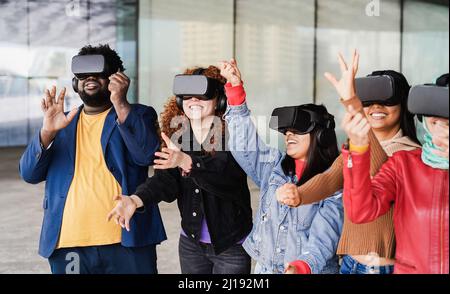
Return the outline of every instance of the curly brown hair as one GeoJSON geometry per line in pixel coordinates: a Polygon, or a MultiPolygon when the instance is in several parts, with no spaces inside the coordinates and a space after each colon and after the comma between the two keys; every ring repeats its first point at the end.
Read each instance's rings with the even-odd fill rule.
{"type": "MultiPolygon", "coordinates": [[[[184,132],[188,129],[185,128],[191,124],[185,123],[180,124],[175,128],[171,126],[172,120],[176,117],[182,117],[187,120],[188,119],[184,112],[178,107],[175,96],[171,96],[168,100],[164,106],[164,109],[161,115],[160,123],[161,127],[161,131],[165,133],[170,139],[174,133],[180,131],[184,132]],[[183,130],[180,129],[184,126],[183,130]]],[[[225,85],[226,80],[220,73],[220,69],[212,65],[205,69],[203,73],[206,77],[218,80],[221,84],[225,85]]],[[[223,117],[224,113],[223,111],[216,111],[215,115],[221,119],[222,125],[222,136],[225,137],[225,125],[223,117]]],[[[199,67],[186,69],[183,74],[192,75],[199,67]]],[[[215,141],[213,136],[210,143],[214,145],[215,141]]],[[[161,139],[162,147],[165,147],[165,143],[161,139]]],[[[215,97],[216,100],[219,97],[215,97]]]]}

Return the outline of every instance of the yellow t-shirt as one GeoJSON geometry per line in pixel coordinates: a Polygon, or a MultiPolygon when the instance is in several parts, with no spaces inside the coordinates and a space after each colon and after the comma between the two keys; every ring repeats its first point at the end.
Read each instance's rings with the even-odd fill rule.
{"type": "Polygon", "coordinates": [[[96,115],[86,115],[83,110],[79,117],[76,139],[76,152],[74,177],[69,190],[64,210],[62,225],[58,244],[57,248],[96,246],[115,244],[121,242],[121,227],[117,225],[114,221],[107,222],[107,215],[114,207],[113,197],[116,195],[121,195],[121,187],[107,167],[103,154],[101,143],[101,136],[105,121],[110,110],[104,112],[96,115]]]}

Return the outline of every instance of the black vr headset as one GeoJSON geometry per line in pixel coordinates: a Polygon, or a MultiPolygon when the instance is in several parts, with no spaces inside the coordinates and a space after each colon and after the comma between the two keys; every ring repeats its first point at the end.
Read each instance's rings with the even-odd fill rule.
{"type": "Polygon", "coordinates": [[[288,131],[292,131],[297,134],[306,134],[310,133],[318,126],[322,126],[322,129],[318,135],[319,145],[327,147],[330,143],[331,145],[330,138],[332,138],[331,133],[334,133],[335,125],[334,116],[330,114],[321,115],[314,111],[310,110],[307,106],[303,105],[304,106],[298,106],[277,108],[273,111],[269,126],[272,129],[284,134],[288,131]]]}
{"type": "Polygon", "coordinates": [[[91,76],[99,76],[106,79],[116,71],[110,71],[103,55],[77,55],[72,58],[72,64],[71,68],[73,73],[75,76],[72,81],[72,85],[75,92],[78,92],[78,81],[83,80],[91,76]]]}
{"type": "Polygon", "coordinates": [[[412,88],[409,95],[408,102],[408,108],[411,113],[421,116],[434,117],[449,118],[449,88],[435,85],[420,85],[412,88]]]}
{"type": "Polygon", "coordinates": [[[203,75],[205,69],[201,68],[195,70],[192,75],[178,75],[174,77],[173,92],[176,97],[177,105],[181,111],[183,108],[183,100],[191,99],[193,97],[203,100],[211,100],[218,97],[217,106],[217,111],[222,112],[226,110],[227,104],[227,99],[224,90],[224,84],[220,83],[218,80],[207,77],[203,75]]]}
{"type": "Polygon", "coordinates": [[[394,80],[391,76],[387,75],[382,75],[378,76],[370,76],[356,79],[355,82],[356,92],[362,103],[364,107],[367,107],[374,104],[380,104],[388,106],[393,106],[401,104],[400,98],[396,95],[396,91],[395,87],[394,80]]]}

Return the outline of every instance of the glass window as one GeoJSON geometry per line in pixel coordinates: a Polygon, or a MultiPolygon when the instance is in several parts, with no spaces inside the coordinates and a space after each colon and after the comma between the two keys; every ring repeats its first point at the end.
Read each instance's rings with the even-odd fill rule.
{"type": "MultiPolygon", "coordinates": [[[[335,90],[322,75],[328,71],[340,77],[340,71],[337,56],[338,52],[342,52],[348,59],[353,48],[357,48],[361,55],[359,75],[364,76],[376,70],[389,69],[400,71],[401,9],[399,0],[386,0],[380,1],[379,16],[369,16],[366,12],[367,5],[372,1],[348,0],[341,1],[327,0],[319,0],[318,15],[317,44],[317,78],[316,82],[317,92],[317,103],[324,103],[330,112],[335,115],[336,123],[338,127],[345,111],[340,103],[335,90]]],[[[341,142],[344,137],[343,131],[338,130],[338,136],[341,142]]]]}
{"type": "Polygon", "coordinates": [[[89,20],[88,24],[89,28],[89,35],[88,39],[90,44],[108,43],[114,46],[116,39],[116,29],[117,24],[116,13],[116,2],[120,2],[122,1],[100,0],[95,1],[89,1],[89,20]]]}
{"type": "Polygon", "coordinates": [[[29,30],[30,62],[29,75],[32,77],[71,77],[70,65],[71,57],[76,53],[78,49],[87,43],[88,33],[89,28],[87,20],[88,6],[87,0],[64,1],[46,0],[29,1],[29,30]]]}
{"type": "Polygon", "coordinates": [[[138,34],[138,0],[126,0],[124,1],[118,1],[115,11],[117,22],[115,36],[115,46],[121,57],[124,63],[125,69],[125,74],[132,80],[128,92],[128,100],[133,103],[138,102],[137,91],[138,93],[138,40],[137,42],[138,34]]]}
{"type": "Polygon", "coordinates": [[[121,56],[127,69],[126,74],[135,82],[131,84],[128,97],[132,103],[136,101],[137,55],[136,41],[137,21],[137,0],[118,1],[114,0],[29,0],[9,1],[0,1],[0,146],[25,145],[42,122],[40,103],[45,88],[57,85],[59,91],[64,85],[68,90],[65,102],[67,110],[82,103],[80,98],[72,89],[71,59],[80,48],[90,43],[93,45],[109,43],[121,56]]]}
{"type": "MultiPolygon", "coordinates": [[[[195,66],[207,66],[223,59],[229,59],[235,54],[244,75],[249,104],[255,116],[268,116],[275,107],[315,102],[325,104],[331,113],[335,114],[338,126],[344,112],[335,91],[322,74],[327,71],[340,74],[336,56],[339,51],[348,57],[352,48],[358,48],[361,53],[360,76],[364,76],[375,70],[386,69],[403,70],[411,84],[432,82],[441,74],[449,71],[449,35],[448,0],[384,0],[380,1],[342,0],[158,0],[147,1],[127,0],[19,0],[15,1],[3,0],[0,4],[0,146],[21,144],[29,139],[40,111],[38,103],[42,95],[43,85],[55,84],[68,86],[67,108],[82,103],[71,87],[70,60],[81,47],[89,43],[94,45],[108,43],[119,52],[125,64],[127,75],[132,79],[128,100],[154,106],[159,114],[172,91],[173,77],[187,68],[195,66]],[[367,14],[367,4],[379,2],[380,6],[375,8],[373,17],[367,14]],[[401,33],[402,7],[403,2],[403,34],[401,33]],[[11,123],[21,130],[11,130],[11,123]]],[[[338,129],[339,138],[344,138],[343,133],[338,129]]],[[[267,127],[267,120],[261,125],[267,127]]]]}
{"type": "Polygon", "coordinates": [[[282,0],[278,1],[264,0],[245,0],[237,2],[236,53],[238,61],[246,82],[246,90],[250,96],[248,101],[255,113],[259,115],[270,115],[271,109],[283,105],[311,103],[313,99],[314,41],[314,1],[282,0]]]}
{"type": "Polygon", "coordinates": [[[411,84],[421,84],[435,82],[436,78],[445,73],[449,73],[449,20],[448,1],[429,1],[425,2],[421,1],[406,0],[404,8],[404,23],[403,46],[403,71],[407,76],[411,84]]]}
{"type": "MultiPolygon", "coordinates": [[[[266,138],[266,142],[276,148],[276,143],[269,139],[268,134],[274,135],[273,131],[267,132],[268,118],[275,107],[298,105],[313,102],[314,60],[314,0],[303,1],[291,0],[274,1],[270,0],[243,0],[237,2],[236,39],[236,57],[243,75],[248,98],[248,103],[253,115],[267,117],[264,124],[264,120],[258,121],[258,128],[261,136],[266,138]]],[[[279,144],[282,139],[280,135],[279,144]]]]}
{"type": "Polygon", "coordinates": [[[27,45],[27,0],[21,0],[19,1],[1,1],[0,4],[0,146],[23,145],[27,143],[28,120],[27,113],[27,84],[29,57],[29,51],[27,45]]]}
{"type": "Polygon", "coordinates": [[[27,105],[28,101],[27,96],[27,87],[28,81],[25,77],[3,76],[0,73],[0,146],[13,146],[24,145],[27,143],[28,135],[28,124],[27,105]]]}
{"type": "Polygon", "coordinates": [[[154,107],[160,114],[166,101],[172,94],[173,79],[175,75],[181,73],[188,67],[215,65],[219,60],[231,58],[233,53],[233,0],[154,0],[152,1],[140,1],[139,28],[139,94],[140,102],[154,107]]]}

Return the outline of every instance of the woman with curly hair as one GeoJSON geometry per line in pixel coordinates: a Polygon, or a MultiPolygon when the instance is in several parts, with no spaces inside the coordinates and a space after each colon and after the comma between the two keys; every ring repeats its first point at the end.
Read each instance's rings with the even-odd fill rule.
{"type": "Polygon", "coordinates": [[[215,81],[216,85],[214,99],[206,100],[195,97],[171,97],[165,106],[161,121],[164,145],[161,151],[155,154],[159,159],[155,160],[155,175],[142,184],[131,197],[120,196],[116,197],[117,205],[108,217],[113,218],[123,227],[129,230],[129,221],[138,208],[149,206],[162,201],[169,202],[177,201],[181,216],[181,233],[179,247],[181,270],[183,274],[249,274],[251,269],[251,259],[242,246],[242,242],[250,232],[252,227],[252,211],[246,174],[234,159],[230,152],[225,151],[226,127],[222,118],[227,104],[224,92],[225,79],[220,75],[220,71],[217,67],[211,66],[205,69],[199,68],[186,70],[185,75],[203,75],[215,81]]]}

